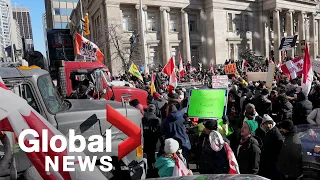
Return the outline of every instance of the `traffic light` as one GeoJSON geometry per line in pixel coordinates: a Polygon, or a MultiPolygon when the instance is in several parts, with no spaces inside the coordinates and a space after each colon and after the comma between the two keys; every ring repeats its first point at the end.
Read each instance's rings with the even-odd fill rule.
{"type": "Polygon", "coordinates": [[[90,35],[89,19],[89,18],[88,14],[87,12],[84,18],[82,18],[83,26],[84,35],[90,35]]]}

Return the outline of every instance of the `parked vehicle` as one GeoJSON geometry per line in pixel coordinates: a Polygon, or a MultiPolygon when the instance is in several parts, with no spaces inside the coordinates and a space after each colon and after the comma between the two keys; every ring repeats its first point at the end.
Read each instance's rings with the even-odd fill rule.
{"type": "MultiPolygon", "coordinates": [[[[111,124],[106,119],[106,105],[108,104],[125,116],[140,127],[142,126],[141,117],[141,113],[137,110],[129,106],[127,107],[125,102],[121,103],[112,101],[101,100],[94,101],[87,99],[62,99],[55,89],[51,78],[48,72],[44,70],[34,67],[36,68],[0,68],[0,76],[7,87],[26,100],[30,106],[40,113],[45,118],[62,133],[67,136],[69,129],[76,129],[76,134],[80,134],[86,138],[90,137],[92,135],[100,135],[104,137],[105,129],[112,129],[112,153],[90,153],[87,149],[83,152],[88,156],[98,156],[98,158],[107,155],[113,157],[113,164],[115,168],[111,173],[117,177],[116,179],[131,179],[128,177],[134,177],[134,179],[144,178],[146,170],[146,161],[143,157],[142,145],[133,151],[120,161],[118,161],[118,155],[117,150],[120,143],[128,137],[125,134],[111,124]]],[[[23,152],[20,152],[15,155],[16,159],[18,172],[22,172],[31,166],[29,160],[23,152]]],[[[9,168],[1,171],[0,176],[7,176],[11,173],[9,168]]],[[[6,129],[2,125],[0,122],[0,129],[6,129]]]]}

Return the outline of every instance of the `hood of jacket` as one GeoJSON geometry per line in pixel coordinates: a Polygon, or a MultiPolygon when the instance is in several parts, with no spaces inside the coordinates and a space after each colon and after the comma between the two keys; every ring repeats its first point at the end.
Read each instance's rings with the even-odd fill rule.
{"type": "Polygon", "coordinates": [[[154,112],[146,112],[144,115],[144,116],[147,120],[158,119],[159,119],[155,114],[154,112]]]}
{"type": "Polygon", "coordinates": [[[167,117],[167,120],[171,122],[181,119],[180,120],[184,119],[183,118],[184,111],[172,111],[174,112],[170,112],[167,117]]]}
{"type": "Polygon", "coordinates": [[[252,117],[252,119],[247,117],[246,116],[246,110],[244,113],[245,119],[244,117],[244,121],[247,120],[255,120],[256,117],[260,115],[255,111],[255,113],[252,117]]]}
{"type": "Polygon", "coordinates": [[[298,102],[306,100],[306,96],[302,93],[304,92],[299,92],[297,95],[297,100],[298,102]]]}
{"type": "MultiPolygon", "coordinates": [[[[272,130],[276,125],[276,124],[272,119],[272,128],[268,131],[265,129],[263,123],[264,125],[264,121],[262,121],[261,125],[260,123],[260,128],[266,133],[272,130]]],[[[269,119],[269,121],[270,121],[270,120],[269,119]]]]}

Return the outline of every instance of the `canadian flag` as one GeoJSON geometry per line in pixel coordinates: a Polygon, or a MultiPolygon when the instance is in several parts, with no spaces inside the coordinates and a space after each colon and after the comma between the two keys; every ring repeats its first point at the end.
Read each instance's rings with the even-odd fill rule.
{"type": "Polygon", "coordinates": [[[301,84],[302,88],[302,92],[307,96],[309,94],[311,87],[313,79],[313,75],[312,66],[308,49],[308,45],[306,44],[305,50],[305,54],[303,66],[302,75],[302,82],[301,84]]]}
{"type": "Polygon", "coordinates": [[[172,177],[176,177],[187,176],[189,175],[189,170],[183,161],[175,154],[174,156],[176,157],[174,157],[175,161],[175,165],[173,170],[172,177]]]}
{"type": "Polygon", "coordinates": [[[291,79],[293,79],[297,78],[298,75],[302,74],[303,67],[304,61],[302,58],[303,57],[298,57],[290,61],[286,61],[281,67],[281,71],[282,70],[284,74],[288,74],[288,75],[290,74],[291,79]]]}
{"type": "Polygon", "coordinates": [[[103,61],[104,57],[104,55],[98,47],[97,45],[85,38],[78,33],[76,35],[76,40],[75,45],[76,49],[76,53],[85,57],[92,58],[97,60],[101,62],[103,61]]]}
{"type": "Polygon", "coordinates": [[[185,70],[183,66],[183,63],[180,51],[179,53],[179,74],[180,78],[184,76],[185,72],[185,70]]]}
{"type": "Polygon", "coordinates": [[[213,65],[214,64],[210,63],[210,73],[212,73],[213,75],[214,70],[213,69],[213,65]]]}
{"type": "Polygon", "coordinates": [[[174,59],[172,56],[170,59],[164,67],[162,71],[164,73],[169,76],[172,76],[170,75],[174,72],[175,64],[174,59]]]}

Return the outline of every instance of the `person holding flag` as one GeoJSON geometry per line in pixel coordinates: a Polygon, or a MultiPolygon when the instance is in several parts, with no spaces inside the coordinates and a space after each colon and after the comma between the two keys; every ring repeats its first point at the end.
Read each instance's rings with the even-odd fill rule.
{"type": "Polygon", "coordinates": [[[129,71],[132,75],[136,77],[143,82],[143,78],[137,67],[134,63],[132,63],[129,69],[129,71]]]}

